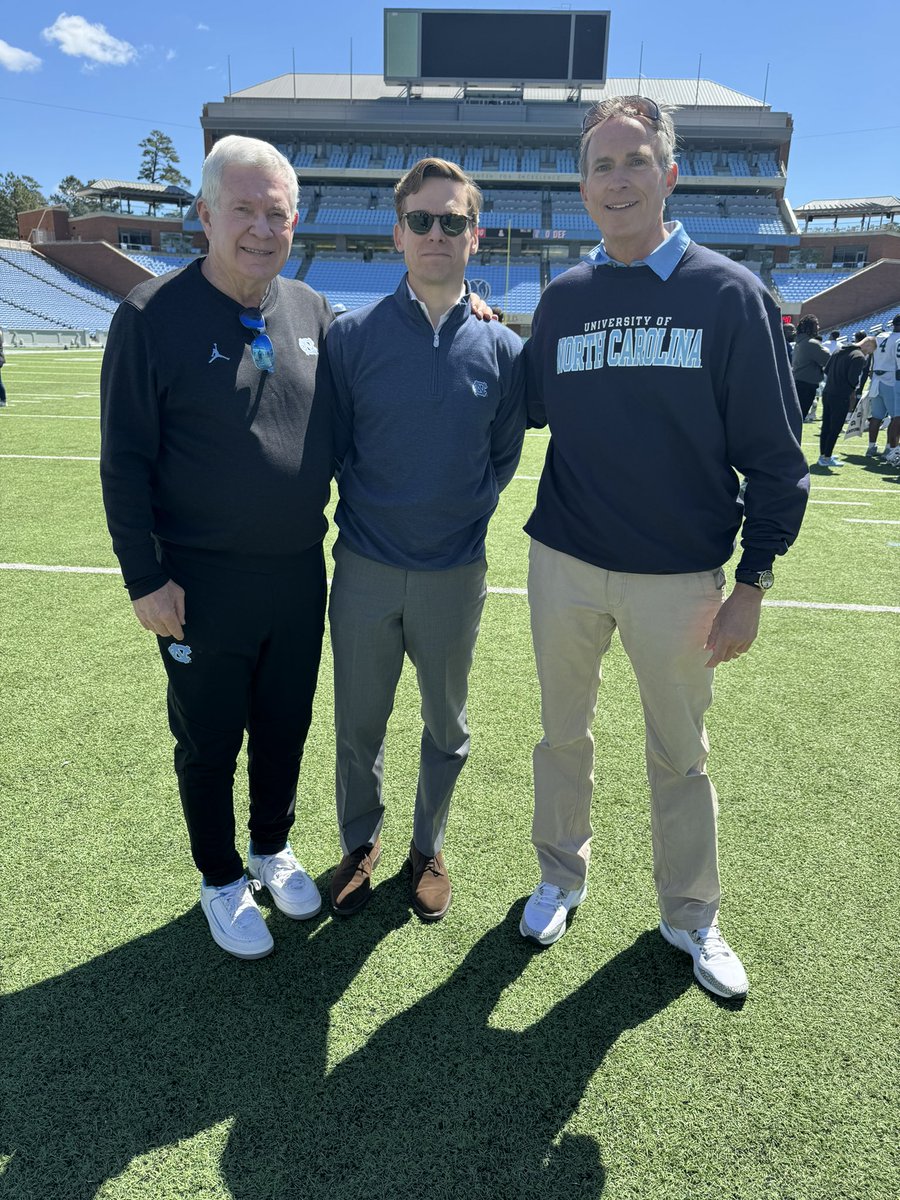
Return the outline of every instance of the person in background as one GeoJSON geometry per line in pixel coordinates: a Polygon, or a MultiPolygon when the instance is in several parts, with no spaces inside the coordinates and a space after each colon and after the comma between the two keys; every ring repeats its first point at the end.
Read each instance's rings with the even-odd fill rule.
{"type": "Polygon", "coordinates": [[[829,359],[826,372],[823,396],[823,411],[820,435],[820,454],[816,465],[825,468],[842,468],[845,464],[833,454],[835,444],[848,415],[855,407],[870,365],[871,357],[876,347],[875,337],[864,335],[861,340],[843,347],[829,359]]]}
{"type": "MultiPolygon", "coordinates": [[[[0,407],[5,407],[7,404],[7,396],[5,387],[2,381],[2,374],[0,374],[0,407]]],[[[4,345],[2,329],[0,329],[0,373],[5,365],[5,361],[4,345]]]]}
{"type": "Polygon", "coordinates": [[[795,346],[791,364],[791,368],[802,417],[805,421],[815,401],[817,389],[824,376],[824,372],[830,356],[818,337],[819,323],[815,315],[807,314],[801,317],[797,325],[795,346]]]}
{"type": "Polygon", "coordinates": [[[877,453],[877,435],[883,420],[889,419],[884,459],[892,466],[900,466],[900,314],[893,316],[891,331],[878,335],[872,361],[872,383],[870,389],[870,416],[868,428],[869,440],[866,457],[874,457],[877,453]]]}
{"type": "Polygon", "coordinates": [[[827,339],[823,340],[823,346],[828,350],[829,354],[835,353],[840,347],[840,330],[831,330],[827,339]]]}
{"type": "Polygon", "coordinates": [[[794,344],[796,339],[796,328],[792,322],[784,322],[783,327],[789,362],[793,359],[794,344]]]}

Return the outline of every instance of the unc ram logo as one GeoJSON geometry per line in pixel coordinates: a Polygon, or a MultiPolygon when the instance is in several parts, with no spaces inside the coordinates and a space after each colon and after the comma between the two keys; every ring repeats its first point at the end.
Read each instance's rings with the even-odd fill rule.
{"type": "Polygon", "coordinates": [[[171,643],[167,649],[171,657],[177,662],[187,664],[191,662],[192,649],[189,645],[176,643],[171,643]]]}
{"type": "Polygon", "coordinates": [[[473,380],[472,387],[473,392],[476,396],[485,397],[488,395],[488,386],[485,381],[477,380],[473,380]]]}
{"type": "Polygon", "coordinates": [[[319,352],[317,344],[313,339],[306,337],[299,337],[298,342],[299,348],[308,356],[317,357],[319,352]]]}
{"type": "Polygon", "coordinates": [[[477,279],[469,281],[470,290],[486,301],[489,299],[492,291],[490,283],[486,280],[482,279],[477,279]]]}

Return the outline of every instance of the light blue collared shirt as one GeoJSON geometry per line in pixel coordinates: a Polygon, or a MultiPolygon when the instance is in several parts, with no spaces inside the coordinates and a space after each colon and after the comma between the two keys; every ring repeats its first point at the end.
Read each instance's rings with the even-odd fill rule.
{"type": "Polygon", "coordinates": [[[665,222],[666,239],[645,258],[626,264],[611,258],[607,255],[602,241],[586,257],[596,265],[611,265],[617,267],[649,266],[663,282],[668,279],[683,256],[691,241],[680,221],[665,222]]]}

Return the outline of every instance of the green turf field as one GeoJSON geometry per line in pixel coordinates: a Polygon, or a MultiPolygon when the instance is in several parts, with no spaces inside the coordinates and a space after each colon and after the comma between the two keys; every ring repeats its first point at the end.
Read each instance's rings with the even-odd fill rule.
{"type": "MultiPolygon", "coordinates": [[[[598,716],[594,855],[588,897],[561,943],[541,953],[518,937],[518,916],[537,878],[530,842],[530,750],[539,736],[538,699],[528,631],[524,533],[547,440],[533,432],[490,532],[490,594],[470,686],[473,751],[456,793],[446,848],[456,896],[446,921],[426,927],[408,909],[403,862],[409,842],[419,731],[414,679],[405,672],[388,738],[384,851],[373,902],[356,918],[293,923],[264,903],[277,951],[257,964],[232,960],[209,939],[172,774],[161,667],[153,640],[135,621],[109,547],[98,487],[98,352],[11,353],[3,373],[10,403],[0,414],[3,750],[0,754],[0,806],[5,834],[0,1199],[26,1200],[595,1200],[894,1200],[900,1194],[897,987],[897,687],[900,652],[900,479],[850,443],[843,471],[813,471],[812,502],[797,547],[776,566],[777,582],[752,653],[717,672],[710,767],[721,796],[722,926],[748,968],[752,991],[742,1006],[717,1001],[694,984],[688,961],[657,933],[639,705],[631,669],[617,644],[608,656],[598,716]]],[[[326,648],[314,725],[304,764],[294,847],[323,890],[340,853],[333,811],[330,659],[326,648]]],[[[804,426],[804,445],[812,459],[818,426],[804,426]]],[[[641,446],[622,446],[641,471],[641,446]]],[[[247,800],[239,774],[239,826],[247,800]]]]}

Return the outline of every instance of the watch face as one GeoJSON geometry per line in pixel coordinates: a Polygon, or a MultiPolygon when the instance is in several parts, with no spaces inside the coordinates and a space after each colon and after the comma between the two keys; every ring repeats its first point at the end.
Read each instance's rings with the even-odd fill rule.
{"type": "Polygon", "coordinates": [[[759,573],[758,585],[761,589],[766,590],[770,589],[774,583],[774,573],[770,570],[765,570],[759,573]]]}

